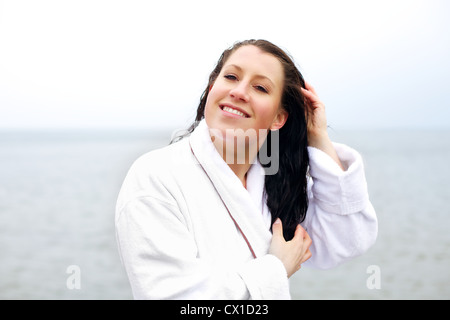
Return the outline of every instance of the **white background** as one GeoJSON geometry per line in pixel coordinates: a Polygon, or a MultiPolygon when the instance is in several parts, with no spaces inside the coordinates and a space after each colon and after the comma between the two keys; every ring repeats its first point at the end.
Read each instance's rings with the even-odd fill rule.
{"type": "Polygon", "coordinates": [[[448,86],[450,82],[450,35],[450,2],[442,0],[311,1],[263,0],[191,1],[7,0],[0,3],[0,128],[178,128],[187,126],[193,119],[197,105],[210,73],[222,52],[236,41],[251,38],[267,39],[282,47],[293,56],[304,76],[317,90],[327,107],[329,123],[333,128],[450,128],[448,86]]]}

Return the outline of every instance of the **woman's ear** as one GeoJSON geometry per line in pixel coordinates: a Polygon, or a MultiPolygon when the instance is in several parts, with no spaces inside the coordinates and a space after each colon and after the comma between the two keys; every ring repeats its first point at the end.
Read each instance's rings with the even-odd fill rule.
{"type": "Polygon", "coordinates": [[[270,128],[269,128],[270,130],[275,131],[281,129],[287,120],[288,116],[288,112],[283,108],[280,108],[270,128]]]}

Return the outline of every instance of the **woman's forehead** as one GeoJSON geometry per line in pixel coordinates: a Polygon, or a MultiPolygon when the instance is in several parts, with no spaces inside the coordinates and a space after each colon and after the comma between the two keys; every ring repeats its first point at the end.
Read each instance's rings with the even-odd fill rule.
{"type": "Polygon", "coordinates": [[[247,45],[237,49],[237,50],[232,53],[225,63],[224,68],[229,68],[233,67],[248,72],[253,73],[260,76],[269,78],[273,82],[282,83],[284,74],[281,62],[273,55],[265,52],[253,45],[247,45]]]}

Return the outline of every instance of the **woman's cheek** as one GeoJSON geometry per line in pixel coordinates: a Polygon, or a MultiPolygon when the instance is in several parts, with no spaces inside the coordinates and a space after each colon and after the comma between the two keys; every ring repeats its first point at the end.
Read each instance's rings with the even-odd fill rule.
{"type": "Polygon", "coordinates": [[[257,124],[259,129],[268,129],[271,125],[276,116],[277,111],[273,105],[268,103],[269,104],[263,105],[262,105],[256,110],[255,115],[257,124]]]}

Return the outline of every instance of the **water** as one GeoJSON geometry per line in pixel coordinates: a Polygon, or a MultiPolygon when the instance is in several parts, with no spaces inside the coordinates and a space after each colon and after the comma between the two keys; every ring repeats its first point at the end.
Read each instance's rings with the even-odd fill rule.
{"type": "Polygon", "coordinates": [[[333,140],[345,142],[360,151],[365,162],[370,198],[376,210],[379,221],[379,232],[376,244],[364,255],[331,271],[303,270],[295,276],[295,284],[294,296],[299,299],[315,298],[338,299],[450,299],[450,234],[448,230],[450,223],[450,131],[367,131],[361,132],[333,133],[333,140]],[[381,274],[380,289],[369,289],[366,282],[372,273],[367,273],[369,266],[378,266],[381,274]]]}
{"type": "MultiPolygon", "coordinates": [[[[0,299],[132,299],[131,291],[118,255],[114,234],[114,208],[118,191],[129,166],[142,153],[167,144],[171,133],[87,131],[9,132],[3,131],[0,137],[0,299]],[[79,268],[79,288],[70,289],[74,274],[66,272],[73,264],[79,268]]],[[[332,270],[322,271],[303,268],[290,280],[293,299],[450,299],[450,234],[447,230],[450,220],[450,169],[450,131],[369,131],[349,132],[331,131],[334,141],[347,143],[360,151],[364,159],[371,200],[375,207],[379,218],[379,234],[377,242],[366,254],[332,270]],[[372,276],[370,266],[376,266],[380,272],[379,288],[370,289],[366,281],[372,276]]]]}

